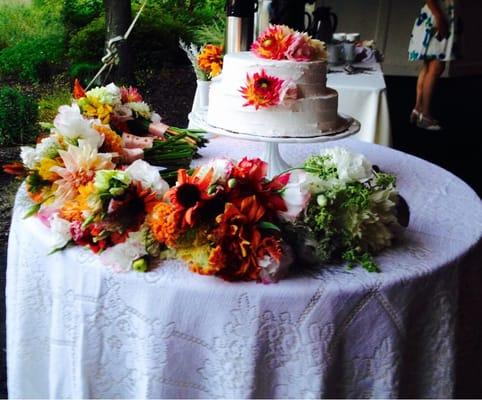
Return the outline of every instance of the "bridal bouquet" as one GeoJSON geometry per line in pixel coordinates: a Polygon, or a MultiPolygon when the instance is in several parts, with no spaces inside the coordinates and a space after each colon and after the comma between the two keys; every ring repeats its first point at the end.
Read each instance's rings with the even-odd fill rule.
{"type": "Polygon", "coordinates": [[[380,171],[370,163],[364,155],[352,153],[343,148],[335,147],[323,151],[320,155],[312,156],[306,160],[302,168],[305,174],[303,186],[309,191],[311,198],[308,205],[297,219],[284,226],[285,232],[297,250],[300,258],[311,263],[322,263],[343,259],[351,266],[359,264],[369,271],[378,271],[378,267],[373,259],[373,255],[391,245],[403,226],[408,226],[408,207],[395,188],[396,180],[395,176],[380,171]]]}
{"type": "Polygon", "coordinates": [[[259,159],[243,159],[237,163],[226,159],[217,159],[192,171],[180,170],[177,184],[166,192],[165,202],[157,203],[148,217],[148,221],[155,238],[168,249],[167,254],[185,260],[193,272],[208,275],[216,275],[228,280],[255,280],[265,283],[275,282],[285,274],[293,259],[289,247],[283,239],[279,227],[280,221],[288,215],[296,218],[304,205],[303,201],[287,201],[291,191],[286,189],[290,182],[290,172],[270,180],[266,178],[267,164],[259,159]]]}
{"type": "Polygon", "coordinates": [[[130,87],[118,87],[112,83],[104,87],[95,88],[86,92],[76,80],[74,88],[74,99],[83,116],[88,119],[98,121],[103,125],[103,135],[115,144],[115,150],[126,163],[130,163],[138,159],[143,158],[152,164],[161,166],[171,171],[179,168],[188,166],[192,158],[197,156],[198,147],[204,147],[206,142],[203,131],[176,128],[163,124],[159,115],[152,110],[144,101],[137,89],[130,87]]]}

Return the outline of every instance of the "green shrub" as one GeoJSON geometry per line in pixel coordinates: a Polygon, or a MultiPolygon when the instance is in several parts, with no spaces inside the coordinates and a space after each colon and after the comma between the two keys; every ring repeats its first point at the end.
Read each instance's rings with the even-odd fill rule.
{"type": "Polygon", "coordinates": [[[62,13],[64,24],[71,30],[77,30],[89,24],[93,20],[99,17],[103,10],[103,4],[102,0],[64,0],[64,5],[62,13]]]}
{"type": "Polygon", "coordinates": [[[0,89],[0,146],[7,146],[17,144],[32,143],[38,132],[37,120],[38,108],[36,101],[32,97],[22,94],[19,90],[6,86],[0,89]]]}
{"type": "Polygon", "coordinates": [[[145,67],[156,67],[166,63],[186,63],[187,59],[184,52],[179,48],[179,38],[189,42],[192,38],[192,34],[190,30],[186,29],[186,24],[174,17],[173,13],[163,14],[146,10],[144,14],[139,20],[130,37],[130,42],[131,48],[136,55],[136,59],[137,65],[145,67]]]}
{"type": "Polygon", "coordinates": [[[69,40],[69,44],[68,55],[73,63],[99,63],[104,53],[105,31],[105,20],[103,16],[95,19],[75,33],[69,40]]]}
{"type": "Polygon", "coordinates": [[[7,76],[16,76],[22,80],[34,81],[47,80],[51,75],[55,67],[60,65],[65,53],[63,35],[56,35],[43,38],[29,39],[24,40],[13,46],[0,51],[0,75],[7,76]]]}
{"type": "Polygon", "coordinates": [[[96,74],[101,66],[101,64],[83,63],[77,63],[72,65],[69,71],[69,74],[72,80],[79,79],[79,80],[83,86],[86,86],[96,74]]]}
{"type": "Polygon", "coordinates": [[[54,119],[58,112],[58,108],[62,105],[71,104],[72,98],[71,91],[67,88],[60,88],[55,91],[51,94],[42,97],[38,102],[38,121],[43,122],[52,123],[54,119]]]}
{"type": "Polygon", "coordinates": [[[62,0],[35,0],[34,5],[26,4],[19,4],[19,2],[14,0],[2,0],[0,8],[0,49],[12,46],[27,39],[50,36],[56,34],[62,33],[64,30],[60,15],[62,0]]]}

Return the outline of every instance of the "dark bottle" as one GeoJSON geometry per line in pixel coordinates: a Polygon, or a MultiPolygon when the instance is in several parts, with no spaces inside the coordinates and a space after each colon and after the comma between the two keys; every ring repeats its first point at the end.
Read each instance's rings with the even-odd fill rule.
{"type": "Polygon", "coordinates": [[[254,34],[254,29],[255,13],[257,10],[257,0],[227,0],[226,5],[226,14],[227,18],[225,42],[225,53],[231,53],[249,50],[253,42],[254,34]]]}

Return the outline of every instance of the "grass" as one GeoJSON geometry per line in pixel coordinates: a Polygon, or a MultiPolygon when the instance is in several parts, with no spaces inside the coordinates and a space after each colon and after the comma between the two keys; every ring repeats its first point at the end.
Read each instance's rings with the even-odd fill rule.
{"type": "Polygon", "coordinates": [[[62,33],[64,30],[61,17],[61,2],[49,1],[43,1],[43,6],[32,5],[30,1],[6,0],[0,0],[0,49],[12,46],[24,40],[28,39],[51,36],[52,35],[62,33]]]}

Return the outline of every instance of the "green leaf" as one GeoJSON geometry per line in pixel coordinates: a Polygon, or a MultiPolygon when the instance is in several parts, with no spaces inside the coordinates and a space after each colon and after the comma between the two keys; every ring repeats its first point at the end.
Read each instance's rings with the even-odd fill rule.
{"type": "Polygon", "coordinates": [[[28,208],[27,212],[26,213],[23,218],[24,219],[26,219],[34,215],[36,215],[39,210],[41,206],[41,203],[37,204],[35,204],[28,208]]]}
{"type": "Polygon", "coordinates": [[[280,232],[281,232],[280,228],[276,225],[272,223],[265,221],[261,221],[258,225],[261,229],[270,230],[274,230],[280,232]]]}

